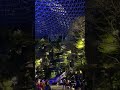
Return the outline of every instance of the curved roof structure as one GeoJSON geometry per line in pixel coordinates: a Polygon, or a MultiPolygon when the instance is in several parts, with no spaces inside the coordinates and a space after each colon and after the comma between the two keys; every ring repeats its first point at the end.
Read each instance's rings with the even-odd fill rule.
{"type": "Polygon", "coordinates": [[[67,34],[68,30],[70,27],[70,25],[74,19],[80,16],[84,16],[85,15],[84,10],[85,12],[85,1],[83,0],[36,0],[35,5],[35,34],[36,38],[40,38],[46,36],[50,37],[61,36],[65,36],[67,34]]]}

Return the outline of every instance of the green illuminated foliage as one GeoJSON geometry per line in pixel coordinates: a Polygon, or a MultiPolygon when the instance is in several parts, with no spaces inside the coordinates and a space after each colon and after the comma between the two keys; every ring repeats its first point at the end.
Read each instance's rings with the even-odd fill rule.
{"type": "Polygon", "coordinates": [[[35,62],[35,67],[39,67],[41,63],[40,60],[37,59],[35,62]]]}
{"type": "Polygon", "coordinates": [[[100,52],[108,54],[107,53],[109,54],[112,53],[117,53],[119,50],[119,44],[117,39],[111,34],[106,34],[102,36],[102,41],[99,45],[99,47],[98,47],[100,52]]]}
{"type": "Polygon", "coordinates": [[[80,49],[84,48],[85,44],[84,43],[84,39],[80,40],[82,39],[79,39],[76,44],[76,48],[80,49]]]}

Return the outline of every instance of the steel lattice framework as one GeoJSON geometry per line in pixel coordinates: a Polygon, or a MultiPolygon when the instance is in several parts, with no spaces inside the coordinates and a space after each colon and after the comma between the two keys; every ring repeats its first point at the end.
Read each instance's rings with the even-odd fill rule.
{"type": "Polygon", "coordinates": [[[85,12],[85,1],[83,0],[36,0],[35,5],[35,34],[36,38],[39,38],[45,36],[51,37],[57,35],[55,36],[59,36],[66,35],[68,30],[69,30],[71,22],[76,18],[80,16],[84,16],[85,15],[84,10],[85,12]]]}

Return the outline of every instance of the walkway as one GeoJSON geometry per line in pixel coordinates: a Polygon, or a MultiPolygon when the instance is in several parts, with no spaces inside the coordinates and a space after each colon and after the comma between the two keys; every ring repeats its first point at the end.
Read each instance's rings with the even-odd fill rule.
{"type": "Polygon", "coordinates": [[[51,86],[52,90],[63,90],[62,87],[62,86],[53,85],[51,86]]]}
{"type": "MultiPolygon", "coordinates": [[[[56,86],[58,85],[53,85],[51,86],[52,90],[75,90],[73,89],[63,89],[61,84],[61,87],[60,85],[56,86]]],[[[81,90],[80,88],[79,90],[81,90]]]]}

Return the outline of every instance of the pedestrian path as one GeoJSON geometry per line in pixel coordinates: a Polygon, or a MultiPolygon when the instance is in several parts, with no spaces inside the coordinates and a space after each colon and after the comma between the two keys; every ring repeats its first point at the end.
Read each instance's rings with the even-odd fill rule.
{"type": "Polygon", "coordinates": [[[63,90],[62,87],[63,86],[58,85],[57,87],[57,85],[53,85],[51,86],[52,90],[63,90]]]}
{"type": "MultiPolygon", "coordinates": [[[[53,90],[76,90],[71,88],[72,89],[63,89],[63,86],[61,85],[56,86],[58,85],[52,85],[51,88],[53,90]]],[[[81,90],[80,88],[79,90],[81,90]]]]}

